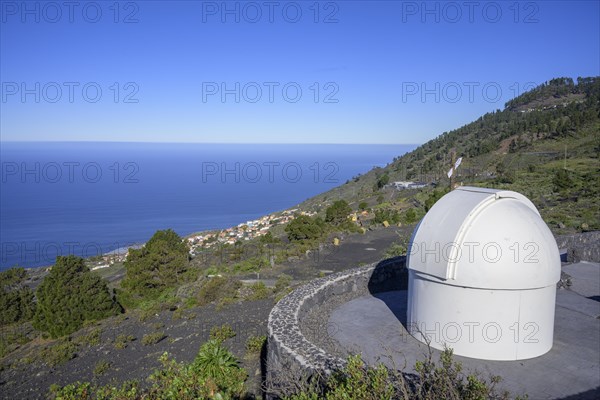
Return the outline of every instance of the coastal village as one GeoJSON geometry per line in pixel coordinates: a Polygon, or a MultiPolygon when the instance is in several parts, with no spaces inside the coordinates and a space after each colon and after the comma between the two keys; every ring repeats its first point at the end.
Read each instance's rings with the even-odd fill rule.
{"type": "Polygon", "coordinates": [[[232,245],[239,241],[246,241],[254,239],[267,234],[272,227],[280,225],[286,224],[294,219],[296,215],[300,215],[315,216],[316,212],[300,212],[296,209],[285,210],[285,211],[264,216],[258,219],[247,221],[236,226],[221,230],[205,232],[192,235],[187,238],[190,248],[190,254],[195,254],[196,250],[208,249],[216,245],[228,244],[232,245]]]}
{"type": "MultiPolygon", "coordinates": [[[[254,239],[267,234],[273,227],[286,224],[293,220],[297,215],[306,215],[310,217],[315,216],[317,212],[303,211],[295,208],[263,216],[257,219],[247,221],[226,229],[200,232],[186,237],[190,248],[190,253],[192,256],[204,250],[210,249],[215,246],[226,245],[233,245],[238,242],[247,241],[254,239]]],[[[96,262],[90,266],[92,270],[107,268],[116,263],[124,262],[128,253],[128,248],[122,248],[103,255],[102,260],[96,262]]],[[[388,183],[385,188],[398,190],[415,189],[422,189],[429,185],[421,182],[402,181],[388,183]]],[[[360,213],[354,213],[349,216],[353,222],[363,226],[362,222],[369,219],[369,214],[366,210],[360,213]]],[[[384,226],[390,225],[385,221],[384,226]]],[[[134,248],[140,247],[138,246],[131,246],[134,248]]]]}

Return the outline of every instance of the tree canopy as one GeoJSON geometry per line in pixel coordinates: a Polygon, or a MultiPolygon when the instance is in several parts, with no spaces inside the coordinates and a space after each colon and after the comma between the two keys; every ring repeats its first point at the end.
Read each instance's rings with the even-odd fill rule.
{"type": "Polygon", "coordinates": [[[325,221],[334,225],[338,225],[342,224],[348,220],[348,217],[352,210],[351,208],[345,200],[337,200],[330,206],[326,210],[326,214],[325,221]]]}
{"type": "Polygon", "coordinates": [[[34,297],[33,292],[30,288],[23,283],[27,276],[25,269],[21,267],[14,267],[0,273],[0,325],[5,325],[30,320],[33,316],[35,309],[34,297]]]}
{"type": "Polygon", "coordinates": [[[285,227],[285,232],[287,233],[289,241],[300,241],[315,240],[321,237],[325,231],[324,221],[318,217],[313,218],[306,215],[299,215],[285,227]]]}
{"type": "Polygon", "coordinates": [[[109,291],[105,281],[88,269],[82,258],[74,256],[59,256],[49,274],[44,279],[36,291],[37,307],[33,322],[34,327],[39,330],[47,332],[53,337],[60,337],[74,332],[83,326],[84,322],[102,319],[120,312],[121,308],[109,291]]]}
{"type": "Polygon", "coordinates": [[[126,275],[121,286],[132,294],[141,297],[155,297],[165,289],[180,283],[183,278],[183,273],[187,270],[189,263],[189,250],[187,245],[180,236],[171,229],[157,231],[147,243],[141,249],[130,249],[125,263],[126,275]]]}

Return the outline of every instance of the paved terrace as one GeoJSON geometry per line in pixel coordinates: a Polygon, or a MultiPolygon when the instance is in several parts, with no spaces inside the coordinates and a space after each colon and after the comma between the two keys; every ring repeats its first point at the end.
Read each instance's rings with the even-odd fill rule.
{"type": "MultiPolygon", "coordinates": [[[[600,399],[600,264],[583,261],[564,266],[562,271],[571,276],[571,286],[567,289],[558,289],[555,319],[554,344],[550,352],[533,359],[517,361],[486,361],[456,356],[466,369],[481,372],[484,376],[499,375],[504,379],[498,387],[510,391],[513,396],[528,394],[530,399],[600,399]]],[[[329,333],[343,348],[352,353],[361,353],[368,363],[383,362],[389,366],[406,367],[406,371],[411,371],[416,361],[425,357],[428,352],[426,346],[412,337],[405,329],[407,294],[405,289],[364,295],[341,305],[331,312],[328,325],[336,327],[329,333]]],[[[439,351],[433,349],[435,361],[439,359],[439,351]]]]}

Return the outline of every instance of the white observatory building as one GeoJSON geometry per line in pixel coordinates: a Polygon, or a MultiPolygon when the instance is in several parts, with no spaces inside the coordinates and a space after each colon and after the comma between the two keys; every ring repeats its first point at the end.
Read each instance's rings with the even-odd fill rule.
{"type": "Polygon", "coordinates": [[[414,337],[438,349],[453,348],[455,354],[473,358],[493,360],[521,360],[543,355],[552,348],[553,340],[556,287],[560,277],[561,263],[556,241],[534,205],[528,198],[516,192],[470,187],[460,187],[441,198],[429,211],[415,229],[409,245],[407,263],[409,274],[407,328],[414,337]]]}

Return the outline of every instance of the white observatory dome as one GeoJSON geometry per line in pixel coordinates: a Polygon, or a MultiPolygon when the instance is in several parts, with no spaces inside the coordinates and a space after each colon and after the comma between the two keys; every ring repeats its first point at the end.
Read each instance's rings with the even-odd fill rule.
{"type": "Polygon", "coordinates": [[[453,348],[456,355],[491,360],[520,360],[539,356],[551,350],[553,339],[556,284],[560,277],[560,255],[555,239],[532,202],[517,192],[470,187],[461,187],[442,197],[429,211],[415,229],[409,245],[407,264],[409,271],[408,314],[408,329],[413,336],[437,349],[453,348]]]}

